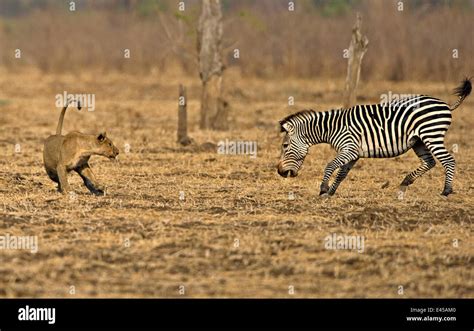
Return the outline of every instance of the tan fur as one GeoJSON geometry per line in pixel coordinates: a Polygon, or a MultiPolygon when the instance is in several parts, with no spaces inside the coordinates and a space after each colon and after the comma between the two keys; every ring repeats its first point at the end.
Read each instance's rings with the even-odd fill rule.
{"type": "Polygon", "coordinates": [[[67,106],[67,104],[62,110],[59,120],[56,134],[48,137],[44,143],[43,158],[45,168],[48,175],[54,182],[58,183],[58,190],[63,193],[68,193],[70,189],[67,179],[67,174],[72,171],[77,172],[83,180],[86,187],[93,193],[97,195],[104,195],[104,187],[98,183],[88,163],[89,159],[92,155],[101,155],[113,159],[119,154],[119,151],[114,145],[110,139],[106,137],[106,133],[101,133],[97,136],[83,134],[79,132],[73,132],[61,136],[62,124],[67,106]]]}

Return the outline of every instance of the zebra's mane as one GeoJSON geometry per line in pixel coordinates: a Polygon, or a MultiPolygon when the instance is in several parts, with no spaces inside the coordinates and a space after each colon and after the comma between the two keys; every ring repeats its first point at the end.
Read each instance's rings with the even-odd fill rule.
{"type": "Polygon", "coordinates": [[[303,110],[293,114],[291,114],[286,117],[279,122],[281,126],[287,122],[293,119],[302,117],[305,115],[309,114],[316,113],[316,111],[311,109],[306,109],[304,110],[303,110]]]}

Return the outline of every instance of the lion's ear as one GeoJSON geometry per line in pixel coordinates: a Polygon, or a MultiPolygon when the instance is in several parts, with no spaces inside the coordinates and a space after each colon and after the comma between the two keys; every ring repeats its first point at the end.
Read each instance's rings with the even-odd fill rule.
{"type": "Polygon", "coordinates": [[[97,137],[97,139],[99,142],[103,142],[106,138],[106,132],[102,132],[104,133],[100,133],[97,137]]]}

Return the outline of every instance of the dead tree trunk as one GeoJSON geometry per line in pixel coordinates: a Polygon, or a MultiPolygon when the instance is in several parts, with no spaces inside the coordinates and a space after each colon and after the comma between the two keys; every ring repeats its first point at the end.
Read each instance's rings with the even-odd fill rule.
{"type": "Polygon", "coordinates": [[[223,32],[222,23],[222,16],[220,0],[203,0],[202,5],[201,14],[198,25],[198,43],[199,65],[200,75],[202,82],[202,88],[200,123],[201,129],[205,129],[228,130],[228,108],[226,103],[222,97],[222,77],[224,69],[222,58],[222,36],[223,32]]]}
{"type": "Polygon", "coordinates": [[[344,107],[346,108],[356,104],[356,89],[359,81],[362,59],[367,50],[368,42],[367,37],[362,35],[360,31],[361,25],[361,16],[358,12],[356,22],[352,30],[352,37],[348,51],[348,67],[346,81],[345,85],[344,100],[344,107]]]}
{"type": "Polygon", "coordinates": [[[191,145],[192,139],[188,137],[187,130],[187,103],[186,90],[181,83],[179,86],[178,113],[178,121],[177,138],[177,142],[184,146],[191,145]]]}

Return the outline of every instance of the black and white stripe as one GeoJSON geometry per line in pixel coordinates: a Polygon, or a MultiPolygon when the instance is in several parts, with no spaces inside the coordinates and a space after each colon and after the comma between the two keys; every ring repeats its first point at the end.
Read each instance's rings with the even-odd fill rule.
{"type": "Polygon", "coordinates": [[[320,194],[334,194],[339,185],[359,158],[383,158],[399,156],[412,148],[423,164],[405,177],[401,185],[403,190],[435,165],[435,159],[441,163],[445,170],[445,184],[442,194],[446,196],[451,193],[455,166],[455,161],[444,145],[444,137],[451,123],[452,113],[472,91],[471,81],[467,79],[454,91],[459,99],[451,106],[436,98],[422,95],[406,98],[383,104],[358,105],[348,109],[341,109],[319,112],[308,110],[291,115],[280,121],[282,132],[286,132],[282,146],[282,154],[278,168],[278,173],[285,177],[297,175],[310,146],[321,143],[328,143],[337,151],[337,155],[325,168],[320,194]],[[339,169],[333,184],[329,187],[329,180],[335,169],[339,169]]]}

